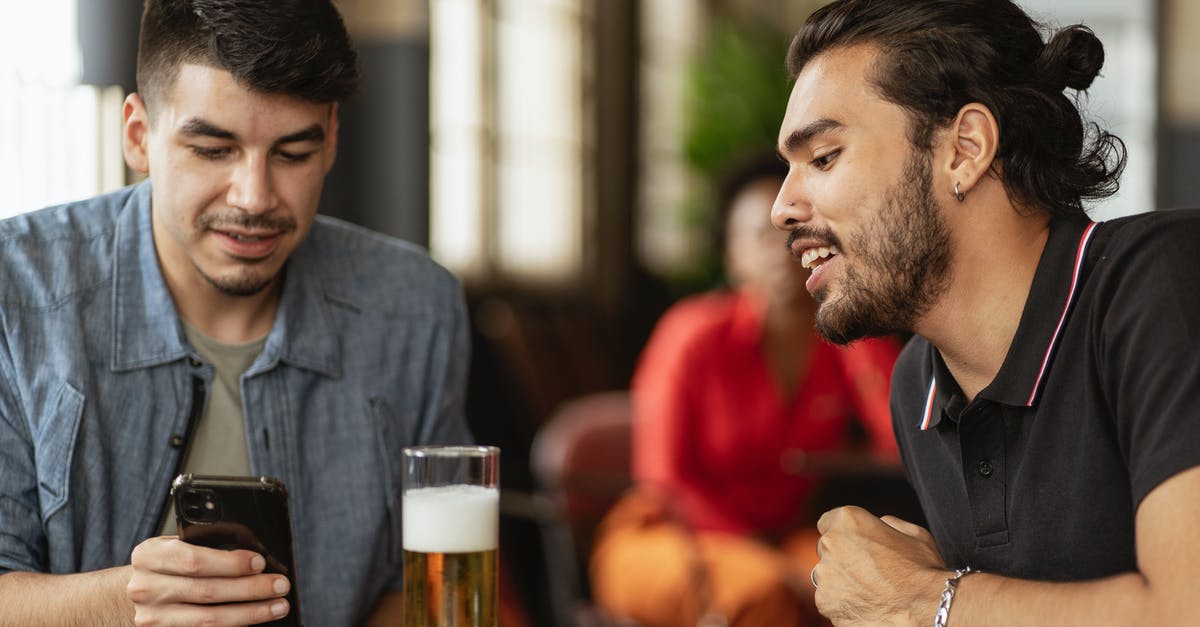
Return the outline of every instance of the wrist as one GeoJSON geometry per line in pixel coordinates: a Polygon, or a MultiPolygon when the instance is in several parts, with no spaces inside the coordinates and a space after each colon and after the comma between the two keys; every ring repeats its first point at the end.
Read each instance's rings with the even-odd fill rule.
{"type": "Polygon", "coordinates": [[[948,627],[952,604],[956,598],[959,584],[962,579],[969,575],[981,572],[968,566],[955,571],[946,580],[939,599],[939,604],[933,619],[933,627],[948,627]]]}
{"type": "Polygon", "coordinates": [[[928,627],[933,623],[934,617],[937,613],[946,581],[954,576],[956,571],[941,569],[930,569],[923,572],[920,577],[914,578],[914,595],[909,604],[908,615],[909,619],[908,624],[914,627],[928,627]]]}
{"type": "Polygon", "coordinates": [[[135,607],[128,593],[128,585],[133,573],[133,565],[126,565],[106,570],[107,577],[115,592],[115,612],[120,615],[126,620],[125,624],[132,624],[135,617],[135,607]]]}

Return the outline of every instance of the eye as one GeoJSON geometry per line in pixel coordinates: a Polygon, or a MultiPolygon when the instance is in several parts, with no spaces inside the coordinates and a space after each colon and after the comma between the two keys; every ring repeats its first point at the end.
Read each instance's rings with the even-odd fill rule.
{"type": "Polygon", "coordinates": [[[823,171],[828,169],[832,164],[836,157],[840,155],[840,150],[835,150],[825,154],[814,158],[810,163],[818,169],[823,171]]]}
{"type": "Polygon", "coordinates": [[[282,160],[292,163],[300,163],[309,159],[313,153],[313,151],[303,152],[290,152],[281,150],[276,152],[282,160]]]}
{"type": "Polygon", "coordinates": [[[215,147],[207,146],[193,145],[189,147],[195,155],[203,159],[210,160],[218,160],[225,157],[230,154],[230,149],[226,147],[215,147]]]}

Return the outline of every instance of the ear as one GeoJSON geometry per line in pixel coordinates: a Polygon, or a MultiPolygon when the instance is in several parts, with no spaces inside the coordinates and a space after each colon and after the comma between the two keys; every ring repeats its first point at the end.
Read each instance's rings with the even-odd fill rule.
{"type": "Polygon", "coordinates": [[[944,172],[948,181],[946,191],[952,194],[956,183],[961,193],[966,194],[989,172],[994,162],[999,140],[999,128],[990,110],[984,104],[973,102],[963,106],[950,126],[945,137],[944,172]]]}
{"type": "Polygon", "coordinates": [[[123,111],[124,124],[123,141],[123,149],[126,162],[130,169],[141,174],[149,174],[148,144],[150,128],[149,115],[144,102],[138,93],[132,93],[124,100],[123,111]]]}
{"type": "Polygon", "coordinates": [[[338,143],[339,116],[339,104],[335,102],[331,105],[328,131],[326,134],[326,160],[324,169],[324,173],[328,174],[336,159],[338,143]]]}

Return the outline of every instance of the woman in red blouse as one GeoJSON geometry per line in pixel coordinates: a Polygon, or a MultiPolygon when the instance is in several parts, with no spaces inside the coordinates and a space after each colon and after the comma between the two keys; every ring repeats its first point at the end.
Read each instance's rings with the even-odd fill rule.
{"type": "Polygon", "coordinates": [[[662,317],[643,353],[632,384],[634,409],[633,468],[638,487],[615,507],[601,527],[591,565],[593,593],[598,603],[611,613],[635,619],[645,627],[695,626],[707,617],[741,627],[816,624],[807,572],[816,563],[814,515],[807,507],[816,479],[796,471],[800,461],[814,452],[844,450],[851,420],[858,418],[877,452],[894,457],[896,449],[887,402],[890,374],[899,346],[889,340],[868,340],[842,349],[819,340],[814,327],[814,304],[803,284],[808,274],[785,248],[786,234],[771,227],[768,214],[787,168],[777,162],[763,162],[744,171],[726,208],[725,231],[726,269],[734,289],[692,297],[679,302],[662,317]]]}

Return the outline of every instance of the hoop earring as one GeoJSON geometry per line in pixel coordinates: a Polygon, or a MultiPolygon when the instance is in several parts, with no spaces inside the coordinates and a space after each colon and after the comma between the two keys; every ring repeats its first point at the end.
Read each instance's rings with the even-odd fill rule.
{"type": "Polygon", "coordinates": [[[960,183],[956,181],[953,192],[955,197],[959,202],[963,202],[965,199],[965,193],[960,191],[960,183]]]}

